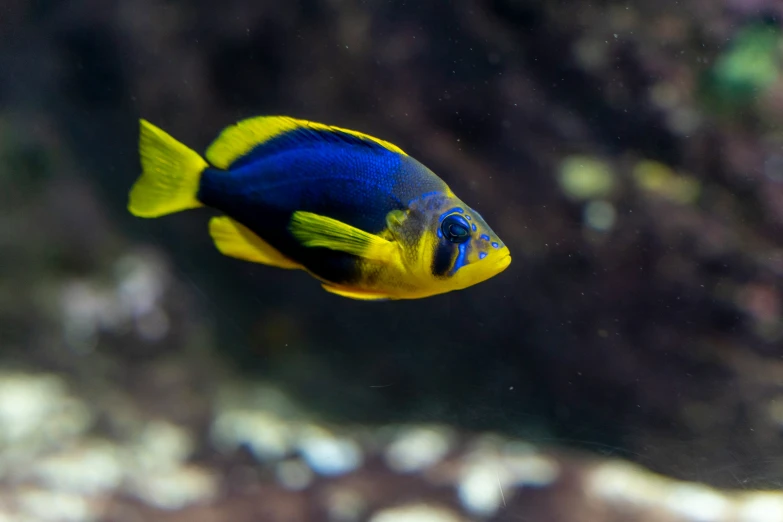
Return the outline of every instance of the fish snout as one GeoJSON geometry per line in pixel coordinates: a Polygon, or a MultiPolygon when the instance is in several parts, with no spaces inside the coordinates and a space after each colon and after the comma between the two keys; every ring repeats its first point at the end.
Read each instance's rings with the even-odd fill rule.
{"type": "Polygon", "coordinates": [[[511,257],[509,249],[504,245],[498,252],[495,257],[496,261],[495,262],[499,272],[503,271],[510,265],[511,261],[511,257]]]}

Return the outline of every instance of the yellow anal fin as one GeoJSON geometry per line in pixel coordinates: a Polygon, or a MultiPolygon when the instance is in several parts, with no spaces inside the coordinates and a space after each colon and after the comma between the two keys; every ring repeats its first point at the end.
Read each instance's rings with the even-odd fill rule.
{"type": "Polygon", "coordinates": [[[278,267],[286,269],[296,269],[302,267],[286,257],[245,226],[226,216],[212,218],[209,223],[209,232],[218,250],[224,255],[249,261],[278,267]]]}
{"type": "Polygon", "coordinates": [[[335,219],[304,211],[296,211],[293,215],[289,226],[291,233],[304,247],[321,247],[344,252],[368,259],[380,261],[392,261],[398,248],[396,243],[374,234],[369,233],[335,219]]]}
{"type": "Polygon", "coordinates": [[[378,301],[391,299],[391,296],[385,294],[375,293],[350,289],[344,287],[340,287],[324,284],[321,286],[328,292],[348,298],[359,300],[369,300],[378,301]]]}

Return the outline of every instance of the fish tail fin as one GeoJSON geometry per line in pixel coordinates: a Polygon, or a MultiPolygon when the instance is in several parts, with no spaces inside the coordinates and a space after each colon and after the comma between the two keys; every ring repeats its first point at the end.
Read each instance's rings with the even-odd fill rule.
{"type": "Polygon", "coordinates": [[[204,206],[197,199],[201,175],[204,169],[209,166],[199,154],[184,145],[156,126],[142,119],[140,125],[139,151],[141,159],[142,173],[131,189],[129,197],[128,210],[135,216],[149,218],[157,217],[184,210],[204,206]]]}

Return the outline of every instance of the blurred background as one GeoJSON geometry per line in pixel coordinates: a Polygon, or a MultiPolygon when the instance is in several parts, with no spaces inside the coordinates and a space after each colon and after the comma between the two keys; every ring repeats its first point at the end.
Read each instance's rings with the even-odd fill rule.
{"type": "Polygon", "coordinates": [[[783,407],[783,38],[780,0],[463,0],[423,2],[370,0],[208,1],[145,0],[3,1],[0,19],[0,521],[302,521],[445,522],[470,521],[783,521],[783,407]],[[409,302],[364,303],[329,295],[306,274],[281,271],[220,256],[206,232],[210,211],[186,212],[154,221],[134,219],[126,210],[127,192],[138,173],[138,120],[141,116],[202,151],[222,128],[240,119],[260,114],[284,114],[364,131],[397,144],[439,174],[507,243],[515,260],[502,275],[460,292],[409,302]]]}

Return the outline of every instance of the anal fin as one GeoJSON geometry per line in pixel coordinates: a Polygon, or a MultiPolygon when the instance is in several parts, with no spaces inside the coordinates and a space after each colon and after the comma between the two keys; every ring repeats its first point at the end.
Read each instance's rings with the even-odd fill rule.
{"type": "Polygon", "coordinates": [[[366,300],[379,301],[392,299],[391,297],[385,294],[367,292],[354,290],[343,287],[339,287],[327,284],[323,284],[322,287],[328,292],[348,298],[360,300],[366,300]]]}
{"type": "Polygon", "coordinates": [[[222,254],[252,262],[264,264],[286,269],[297,269],[302,267],[282,254],[262,239],[248,228],[236,221],[226,216],[210,218],[209,227],[209,232],[217,248],[222,254]]]}

